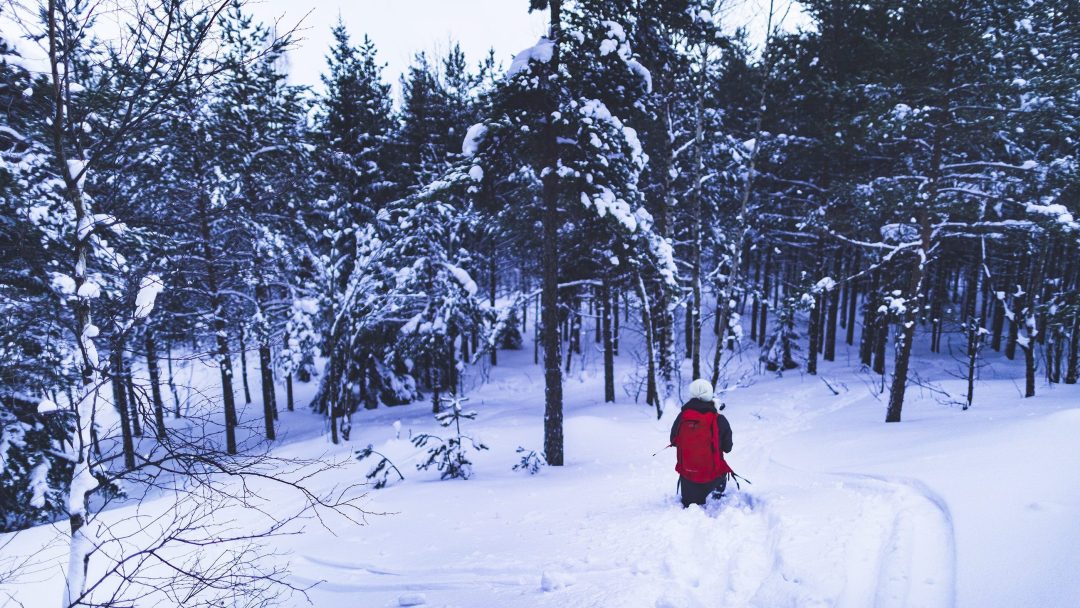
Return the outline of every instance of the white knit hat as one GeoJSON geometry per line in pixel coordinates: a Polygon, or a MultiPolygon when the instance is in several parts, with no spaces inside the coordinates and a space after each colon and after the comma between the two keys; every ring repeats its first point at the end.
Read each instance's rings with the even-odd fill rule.
{"type": "Polygon", "coordinates": [[[689,387],[689,391],[691,398],[699,399],[705,401],[711,401],[714,395],[712,385],[705,379],[697,379],[692,382],[689,387]]]}

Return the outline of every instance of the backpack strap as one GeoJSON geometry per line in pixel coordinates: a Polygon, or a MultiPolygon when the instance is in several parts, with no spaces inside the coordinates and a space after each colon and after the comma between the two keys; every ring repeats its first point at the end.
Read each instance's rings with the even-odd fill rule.
{"type": "Polygon", "coordinates": [[[713,456],[713,465],[719,469],[723,457],[721,453],[721,447],[719,444],[719,437],[718,414],[714,414],[710,416],[710,429],[709,442],[713,456]]]}

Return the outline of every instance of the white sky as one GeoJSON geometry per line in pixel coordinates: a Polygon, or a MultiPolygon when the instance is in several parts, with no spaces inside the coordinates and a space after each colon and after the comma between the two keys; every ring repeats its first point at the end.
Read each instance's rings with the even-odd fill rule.
{"type": "MultiPolygon", "coordinates": [[[[397,86],[398,75],[406,70],[416,52],[421,51],[442,56],[454,41],[460,42],[469,63],[474,65],[485,56],[489,48],[494,48],[497,59],[507,67],[514,53],[533,44],[546,31],[546,15],[542,12],[529,14],[527,0],[316,0],[306,3],[289,0],[253,0],[247,7],[258,19],[267,23],[277,21],[279,32],[300,24],[299,41],[289,53],[288,64],[292,83],[321,87],[319,77],[325,68],[325,57],[331,40],[330,29],[340,14],[354,42],[360,40],[365,33],[375,41],[381,62],[387,64],[383,78],[397,86]]],[[[769,0],[729,0],[731,8],[726,21],[729,29],[747,25],[755,38],[763,37],[769,0]]],[[[783,24],[789,29],[805,21],[795,8],[783,24]]],[[[777,0],[777,13],[784,13],[791,0],[777,0]]]]}
{"type": "Polygon", "coordinates": [[[265,23],[278,20],[280,32],[300,23],[299,41],[289,53],[288,61],[291,81],[315,87],[321,86],[319,76],[325,69],[325,59],[331,40],[330,29],[341,15],[355,44],[366,34],[375,41],[381,63],[385,63],[384,79],[397,85],[398,74],[404,73],[416,52],[424,51],[441,57],[455,40],[460,43],[469,63],[474,65],[484,57],[490,47],[495,49],[497,59],[507,65],[514,52],[533,44],[546,29],[546,18],[540,13],[529,14],[527,0],[318,0],[303,4],[292,0],[253,0],[247,8],[265,23]]]}
{"type": "MultiPolygon", "coordinates": [[[[246,8],[260,21],[269,25],[276,22],[279,33],[299,26],[296,43],[288,53],[287,62],[291,82],[319,89],[331,38],[330,31],[340,14],[355,44],[366,34],[375,41],[381,62],[387,65],[382,76],[397,89],[399,75],[405,71],[416,52],[423,51],[440,58],[455,41],[460,43],[470,64],[475,66],[493,47],[498,61],[507,67],[514,53],[533,44],[546,30],[546,12],[528,13],[528,0],[310,0],[304,3],[293,0],[250,0],[246,8]]],[[[769,0],[724,0],[724,30],[731,31],[738,27],[748,27],[753,41],[759,44],[763,40],[769,0]]],[[[0,0],[5,10],[0,11],[0,24],[5,38],[16,45],[28,64],[39,63],[44,54],[37,44],[18,39],[26,32],[11,21],[11,4],[6,0],[0,0]]],[[[789,30],[807,23],[792,0],[776,0],[776,21],[789,30]]],[[[107,17],[99,19],[97,33],[107,38],[116,31],[116,21],[107,17]]],[[[31,16],[38,0],[15,3],[28,11],[29,27],[37,26],[31,16]]]]}

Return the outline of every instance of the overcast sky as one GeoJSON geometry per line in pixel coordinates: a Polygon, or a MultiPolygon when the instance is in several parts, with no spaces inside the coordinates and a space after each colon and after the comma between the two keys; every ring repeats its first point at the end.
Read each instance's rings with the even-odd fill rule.
{"type": "MultiPolygon", "coordinates": [[[[268,24],[277,23],[279,33],[298,27],[297,39],[287,58],[290,81],[321,89],[320,75],[326,70],[326,58],[331,38],[330,29],[341,16],[355,43],[366,34],[374,40],[381,60],[385,65],[384,79],[394,85],[396,93],[399,74],[404,73],[416,52],[425,51],[435,56],[443,56],[454,41],[460,43],[470,64],[476,65],[491,48],[505,68],[515,53],[534,44],[546,30],[546,12],[529,13],[527,0],[314,0],[307,2],[292,0],[250,0],[246,7],[258,20],[268,24]]],[[[763,42],[769,0],[725,0],[724,30],[747,27],[755,44],[763,42]]],[[[43,59],[45,54],[40,44],[21,39],[26,30],[15,25],[7,11],[0,11],[0,26],[6,39],[16,44],[28,68],[45,70],[43,59]]],[[[807,21],[793,8],[795,0],[776,0],[778,20],[789,31],[807,21]]],[[[115,13],[102,9],[108,2],[98,6],[100,13],[96,34],[108,39],[118,31],[115,13]]],[[[31,15],[24,15],[30,28],[38,26],[31,15]]],[[[19,6],[33,8],[36,4],[31,1],[19,6]]]]}
{"type": "MultiPolygon", "coordinates": [[[[330,41],[330,28],[341,16],[355,42],[367,33],[376,43],[381,61],[388,65],[383,77],[396,85],[398,75],[405,71],[415,53],[421,51],[443,55],[453,41],[460,42],[469,62],[475,65],[492,47],[505,66],[516,52],[533,44],[546,29],[546,15],[541,12],[529,14],[527,0],[318,0],[308,3],[291,0],[254,0],[247,6],[261,21],[279,23],[279,31],[301,24],[300,40],[289,55],[290,78],[294,83],[320,87],[319,75],[325,70],[325,58],[330,41]]],[[[763,37],[768,0],[733,0],[726,27],[748,26],[755,37],[763,37]]],[[[791,27],[801,22],[798,14],[788,16],[786,24],[791,27]]],[[[781,0],[776,6],[787,6],[786,0],[781,0]]]]}
{"type": "Polygon", "coordinates": [[[331,41],[330,30],[340,15],[355,43],[366,34],[375,41],[381,61],[387,65],[383,78],[396,84],[398,75],[405,71],[415,53],[421,51],[443,55],[454,40],[460,43],[471,65],[481,60],[490,47],[495,49],[497,58],[507,64],[515,52],[532,44],[547,29],[543,13],[528,13],[526,0],[319,0],[305,4],[294,0],[253,0],[248,8],[262,21],[279,21],[279,31],[300,24],[300,41],[289,53],[290,78],[297,84],[320,86],[319,75],[325,70],[327,50],[331,41]]]}

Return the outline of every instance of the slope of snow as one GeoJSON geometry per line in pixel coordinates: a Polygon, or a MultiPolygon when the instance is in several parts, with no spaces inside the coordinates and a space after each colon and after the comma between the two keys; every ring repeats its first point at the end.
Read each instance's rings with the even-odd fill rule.
{"type": "MultiPolygon", "coordinates": [[[[736,445],[728,462],[753,485],[731,486],[721,501],[682,510],[675,499],[674,450],[663,450],[674,411],[657,421],[653,410],[627,397],[634,360],[626,351],[619,359],[619,402],[604,405],[599,356],[588,343],[566,379],[566,466],[530,475],[510,470],[520,457],[515,448],[541,450],[544,377],[532,361],[531,343],[525,351],[502,352],[485,385],[474,371],[469,404],[480,416],[464,428],[492,449],[472,454],[475,477],[466,481],[439,481],[437,473],[414,470],[424,455],[407,440],[418,432],[440,432],[426,403],[361,412],[353,420],[352,442],[338,447],[328,443],[322,420],[302,407],[314,387],[300,387],[300,410],[280,413],[285,436],[274,455],[345,458],[368,443],[391,458],[407,479],[366,495],[366,526],[331,521],[331,531],[307,521],[302,534],[268,541],[289,559],[292,579],[299,586],[317,583],[309,595],[318,607],[425,605],[525,607],[866,606],[1075,606],[1080,593],[1080,527],[1075,516],[1080,510],[1080,388],[1040,384],[1040,396],[1022,400],[1012,379],[1022,371],[991,353],[971,411],[938,403],[934,393],[912,387],[902,423],[886,425],[879,378],[857,371],[843,350],[835,363],[822,363],[820,377],[789,373],[782,379],[765,372],[724,393],[736,445]]],[[[3,588],[28,605],[57,605],[64,528],[44,526],[17,535],[4,552],[39,553],[39,568],[20,585],[3,588]]],[[[938,358],[921,353],[916,368],[943,391],[960,393],[963,382],[950,377],[938,358]]],[[[320,488],[360,482],[374,462],[355,462],[318,482],[320,488]]],[[[139,506],[144,513],[169,507],[166,496],[139,506]]],[[[736,367],[754,369],[753,348],[736,367]]],[[[136,507],[129,504],[108,515],[119,518],[136,507]]],[[[260,406],[252,403],[244,411],[257,417],[260,406]]]]}

